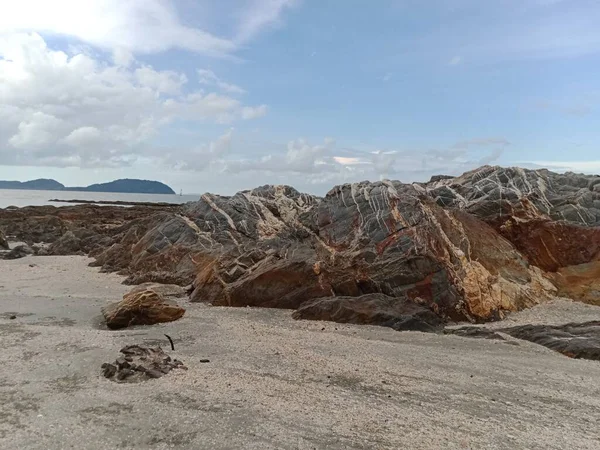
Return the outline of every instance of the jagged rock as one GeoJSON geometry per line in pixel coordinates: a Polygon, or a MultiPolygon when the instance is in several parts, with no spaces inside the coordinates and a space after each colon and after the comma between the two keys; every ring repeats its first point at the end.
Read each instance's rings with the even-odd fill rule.
{"type": "Polygon", "coordinates": [[[21,244],[16,246],[11,250],[3,255],[3,258],[7,260],[12,260],[22,258],[29,255],[35,254],[32,248],[25,244],[21,244]]]}
{"type": "Polygon", "coordinates": [[[431,332],[439,329],[444,324],[440,317],[427,308],[405,298],[393,298],[380,293],[362,295],[358,297],[331,297],[311,300],[303,304],[293,314],[293,318],[298,319],[323,320],[344,323],[377,325],[389,327],[399,331],[407,330],[431,332]]]}
{"type": "Polygon", "coordinates": [[[181,369],[188,370],[181,361],[172,358],[163,351],[161,347],[149,347],[141,345],[129,345],[120,350],[125,356],[118,357],[114,363],[106,363],[102,364],[103,376],[115,382],[139,382],[154,378],[160,378],[174,369],[181,369]]]}
{"type": "Polygon", "coordinates": [[[496,339],[504,339],[498,332],[506,334],[515,338],[526,340],[542,345],[570,357],[595,360],[600,360],[600,320],[582,323],[570,323],[562,325],[527,325],[491,330],[481,327],[464,327],[456,329],[446,329],[443,333],[469,337],[496,339]]]}
{"type": "Polygon", "coordinates": [[[186,310],[175,303],[164,298],[154,290],[146,289],[142,291],[135,290],[127,294],[125,294],[122,301],[110,304],[102,308],[102,313],[109,329],[118,329],[136,325],[150,325],[158,323],[174,321],[182,317],[186,310]]]}
{"type": "Polygon", "coordinates": [[[8,249],[10,248],[7,240],[2,230],[0,228],[0,249],[10,250],[8,249]]]}
{"type": "Polygon", "coordinates": [[[52,243],[49,249],[49,253],[55,255],[72,255],[81,252],[82,248],[81,240],[76,237],[72,231],[68,231],[56,241],[52,243]]]}
{"type": "Polygon", "coordinates": [[[161,282],[184,286],[192,283],[191,300],[221,305],[296,308],[307,301],[331,297],[356,297],[377,293],[421,304],[439,316],[453,320],[482,321],[501,319],[505,313],[534,305],[554,295],[583,292],[588,300],[597,294],[596,284],[580,285],[592,279],[595,265],[600,261],[600,177],[487,166],[458,177],[439,176],[426,183],[405,184],[395,181],[353,183],[334,187],[324,198],[303,194],[288,186],[265,186],[228,196],[205,194],[198,201],[179,207],[142,207],[123,208],[88,206],[0,211],[0,226],[12,235],[57,242],[68,230],[81,242],[81,250],[93,256],[103,271],[116,271],[127,276],[127,283],[161,282]],[[571,276],[584,266],[585,277],[571,276]]]}
{"type": "Polygon", "coordinates": [[[440,316],[461,320],[487,320],[501,317],[504,311],[518,309],[535,304],[553,294],[554,289],[536,267],[530,267],[511,243],[501,238],[493,228],[465,212],[445,210],[430,199],[422,187],[386,181],[385,182],[348,184],[336,187],[323,198],[302,194],[287,186],[266,186],[227,197],[205,194],[199,201],[182,207],[181,214],[164,213],[132,224],[119,243],[97,256],[102,267],[125,271],[136,281],[147,281],[145,275],[165,272],[182,284],[194,278],[191,301],[204,301],[215,305],[296,308],[308,300],[332,296],[358,296],[374,292],[421,302],[440,316]]]}
{"type": "Polygon", "coordinates": [[[484,166],[454,178],[438,180],[426,185],[425,189],[441,206],[461,208],[481,218],[487,219],[502,216],[522,217],[543,215],[554,220],[585,226],[600,226],[600,192],[594,188],[600,184],[600,176],[577,174],[570,172],[563,174],[554,173],[545,169],[531,170],[514,167],[508,168],[484,166]]]}

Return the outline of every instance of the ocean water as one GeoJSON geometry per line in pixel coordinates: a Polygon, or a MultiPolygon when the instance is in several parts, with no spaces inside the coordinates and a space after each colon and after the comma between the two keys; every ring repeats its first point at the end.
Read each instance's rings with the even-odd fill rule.
{"type": "Polygon", "coordinates": [[[65,191],[21,190],[4,190],[0,189],[0,208],[5,208],[9,206],[14,206],[19,207],[30,206],[53,205],[58,207],[70,205],[72,203],[53,202],[49,202],[50,199],[73,200],[114,201],[145,202],[159,203],[162,202],[179,204],[198,200],[201,195],[179,195],[112,193],[84,192],[65,191]]]}

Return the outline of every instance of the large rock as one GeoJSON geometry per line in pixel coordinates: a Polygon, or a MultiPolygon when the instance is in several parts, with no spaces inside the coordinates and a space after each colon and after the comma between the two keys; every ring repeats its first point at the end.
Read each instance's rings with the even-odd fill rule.
{"type": "Polygon", "coordinates": [[[440,329],[443,323],[440,317],[427,308],[405,298],[395,298],[376,293],[355,297],[331,297],[311,300],[303,304],[292,316],[296,319],[302,319],[332,321],[340,323],[366,324],[390,327],[399,331],[407,330],[431,332],[440,329]]]}
{"type": "Polygon", "coordinates": [[[596,360],[600,361],[600,320],[582,323],[570,323],[559,325],[551,325],[531,324],[493,330],[482,327],[464,327],[444,330],[444,334],[452,334],[464,337],[492,339],[504,339],[501,333],[520,339],[527,340],[554,350],[572,358],[596,360]]]}
{"type": "Polygon", "coordinates": [[[577,174],[570,172],[563,174],[554,173],[545,169],[529,170],[516,167],[504,168],[497,166],[484,166],[457,177],[434,180],[421,186],[442,206],[462,208],[478,217],[486,219],[493,219],[499,216],[530,217],[532,212],[536,216],[543,215],[553,220],[579,225],[599,227],[600,221],[600,176],[577,174]]]}
{"type": "Polygon", "coordinates": [[[7,240],[2,230],[0,228],[0,249],[9,250],[9,245],[7,240]]]}
{"type": "Polygon", "coordinates": [[[171,273],[179,285],[193,280],[192,300],[211,303],[215,305],[296,308],[307,300],[335,296],[355,297],[371,293],[379,293],[421,303],[441,316],[459,320],[487,320],[501,317],[505,312],[533,305],[553,294],[554,288],[542,275],[538,268],[530,266],[510,242],[500,237],[494,229],[472,215],[457,210],[446,210],[434,202],[420,186],[386,182],[348,184],[336,187],[323,198],[302,194],[288,186],[266,186],[227,197],[205,194],[200,201],[186,205],[179,214],[163,213],[132,225],[121,241],[98,256],[98,263],[104,267],[128,272],[132,280],[147,281],[147,274],[171,273]]]}
{"type": "Polygon", "coordinates": [[[179,306],[175,303],[164,298],[155,291],[150,289],[147,289],[142,291],[138,290],[125,294],[122,301],[110,304],[102,308],[102,313],[109,329],[119,329],[136,325],[150,325],[158,323],[175,321],[184,315],[185,309],[179,306]]]}
{"type": "Polygon", "coordinates": [[[8,252],[3,255],[3,259],[10,260],[19,259],[34,254],[34,250],[26,244],[21,244],[16,246],[8,252]]]}

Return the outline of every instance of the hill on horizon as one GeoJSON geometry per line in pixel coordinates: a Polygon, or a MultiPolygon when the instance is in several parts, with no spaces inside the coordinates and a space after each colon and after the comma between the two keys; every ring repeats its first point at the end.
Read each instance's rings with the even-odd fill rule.
{"type": "Polygon", "coordinates": [[[120,179],[109,182],[95,184],[85,187],[67,187],[55,180],[51,179],[37,179],[24,182],[16,181],[4,181],[0,180],[0,189],[31,190],[71,191],[92,192],[131,193],[154,194],[175,194],[172,188],[165,184],[157,181],[134,179],[120,179]]]}

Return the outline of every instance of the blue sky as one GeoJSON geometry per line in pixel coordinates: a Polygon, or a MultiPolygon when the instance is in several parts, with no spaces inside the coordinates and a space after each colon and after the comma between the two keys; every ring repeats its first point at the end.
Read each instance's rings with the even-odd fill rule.
{"type": "Polygon", "coordinates": [[[0,180],[53,177],[66,184],[83,184],[121,177],[159,179],[183,191],[229,193],[267,183],[290,184],[304,191],[323,193],[336,183],[385,178],[418,181],[438,173],[457,174],[483,164],[515,165],[600,173],[599,135],[600,67],[600,2],[593,0],[383,0],[369,1],[233,0],[217,2],[198,0],[92,0],[88,2],[23,0],[18,3],[0,1],[0,180]]]}

